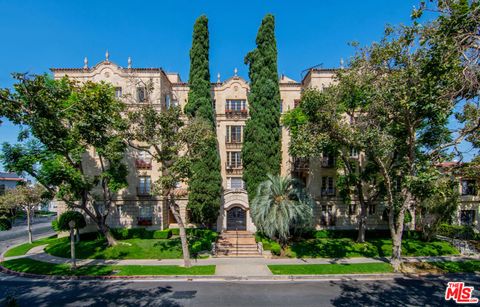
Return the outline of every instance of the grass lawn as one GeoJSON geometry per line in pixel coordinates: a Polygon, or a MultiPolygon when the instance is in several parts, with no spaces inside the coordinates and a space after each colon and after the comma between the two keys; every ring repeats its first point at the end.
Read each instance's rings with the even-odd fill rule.
{"type": "Polygon", "coordinates": [[[135,265],[127,266],[105,265],[101,265],[83,266],[74,271],[70,270],[70,265],[64,264],[52,264],[38,261],[26,258],[20,258],[6,261],[1,263],[1,265],[13,271],[36,274],[51,275],[65,275],[69,276],[73,275],[82,276],[96,276],[117,275],[121,276],[144,275],[213,275],[215,272],[215,265],[203,266],[194,266],[190,268],[186,268],[177,266],[143,266],[135,265]]]}
{"type": "Polygon", "coordinates": [[[442,270],[447,273],[473,272],[480,272],[480,260],[470,260],[472,261],[454,262],[455,261],[430,262],[428,263],[442,270]]]}
{"type": "Polygon", "coordinates": [[[269,268],[274,275],[311,275],[334,274],[357,274],[380,273],[391,273],[393,270],[390,264],[386,263],[362,263],[358,264],[317,264],[295,265],[268,265],[269,268]]]}
{"type": "MultiPolygon", "coordinates": [[[[180,239],[136,239],[118,240],[118,245],[112,247],[108,247],[105,238],[97,238],[92,240],[83,240],[76,244],[76,256],[80,259],[173,259],[182,258],[181,244],[180,239]]],[[[61,238],[57,242],[53,242],[45,249],[48,254],[60,257],[70,258],[70,243],[68,238],[61,238]]]]}
{"type": "MultiPolygon", "coordinates": [[[[330,238],[324,239],[311,239],[295,242],[286,250],[286,255],[290,257],[305,258],[314,258],[318,257],[333,258],[358,257],[387,257],[391,256],[392,244],[390,239],[375,239],[369,240],[365,243],[358,243],[351,239],[347,238],[336,239],[330,238]]],[[[459,254],[458,250],[449,243],[442,241],[425,242],[413,239],[404,239],[402,245],[402,250],[403,256],[430,256],[453,255],[459,254]]]]}
{"type": "Polygon", "coordinates": [[[9,257],[25,255],[28,251],[34,247],[46,244],[49,244],[56,241],[56,236],[57,235],[53,236],[34,241],[33,243],[27,243],[20,245],[8,250],[5,254],[4,257],[9,257]]]}

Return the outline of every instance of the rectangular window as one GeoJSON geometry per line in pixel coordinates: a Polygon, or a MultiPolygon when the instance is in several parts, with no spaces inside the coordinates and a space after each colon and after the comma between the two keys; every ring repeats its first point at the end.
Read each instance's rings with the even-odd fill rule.
{"type": "Polygon", "coordinates": [[[321,187],[321,195],[334,196],[335,194],[334,182],[334,178],[332,177],[324,176],[323,178],[322,176],[321,187]]]}
{"type": "Polygon", "coordinates": [[[227,188],[230,189],[244,189],[244,183],[241,177],[228,177],[227,180],[227,188]]]}
{"type": "Polygon", "coordinates": [[[472,225],[475,221],[475,210],[461,210],[460,215],[460,220],[462,225],[472,225]]]}
{"type": "Polygon", "coordinates": [[[141,205],[139,215],[141,218],[148,219],[153,217],[153,206],[151,205],[141,205]]]}
{"type": "Polygon", "coordinates": [[[474,180],[461,180],[461,183],[462,195],[476,195],[476,181],[474,180]]]}
{"type": "Polygon", "coordinates": [[[138,102],[145,102],[146,100],[146,91],[145,87],[137,87],[137,98],[138,102]]]}
{"type": "Polygon", "coordinates": [[[280,100],[280,113],[283,113],[283,100],[280,100]]]}
{"type": "Polygon", "coordinates": [[[370,206],[369,204],[368,210],[368,214],[371,215],[375,214],[376,212],[376,205],[372,204],[370,206]]]}
{"type": "Polygon", "coordinates": [[[230,151],[228,152],[227,153],[227,167],[234,168],[239,168],[242,166],[241,153],[242,152],[236,151],[230,151]]]}
{"type": "Polygon", "coordinates": [[[353,158],[358,158],[358,150],[356,148],[352,147],[350,149],[350,157],[353,158]]]}
{"type": "Polygon", "coordinates": [[[351,215],[355,215],[357,211],[357,205],[355,204],[350,204],[349,206],[348,213],[351,217],[351,215]]]}
{"type": "Polygon", "coordinates": [[[122,87],[115,87],[115,97],[117,98],[121,98],[122,96],[122,87]]]}
{"type": "Polygon", "coordinates": [[[321,166],[325,168],[331,168],[335,166],[335,158],[333,154],[329,153],[323,153],[322,156],[321,162],[321,166]]]}
{"type": "Polygon", "coordinates": [[[140,177],[139,178],[139,183],[138,190],[139,194],[143,195],[147,195],[150,194],[151,188],[151,177],[149,176],[142,176],[140,177]]]}
{"type": "Polygon", "coordinates": [[[117,205],[117,209],[118,213],[119,216],[123,215],[123,212],[122,205],[117,205]]]}
{"type": "Polygon", "coordinates": [[[226,142],[229,143],[242,143],[243,141],[243,126],[227,126],[227,138],[226,142]]]}
{"type": "Polygon", "coordinates": [[[226,111],[241,111],[246,110],[246,100],[226,100],[226,111]]]}
{"type": "Polygon", "coordinates": [[[167,94],[165,97],[165,105],[166,109],[169,109],[171,106],[171,100],[170,95],[167,94]]]}

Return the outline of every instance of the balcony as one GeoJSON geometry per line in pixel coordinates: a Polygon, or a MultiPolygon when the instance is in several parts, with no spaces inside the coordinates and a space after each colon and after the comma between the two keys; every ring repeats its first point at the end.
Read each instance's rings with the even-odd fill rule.
{"type": "Polygon", "coordinates": [[[140,226],[152,226],[153,222],[153,218],[151,217],[137,217],[137,225],[140,226]]]}
{"type": "Polygon", "coordinates": [[[228,141],[226,137],[226,148],[229,149],[241,149],[243,145],[243,142],[239,141],[232,140],[228,141]]]}
{"type": "Polygon", "coordinates": [[[152,168],[152,160],[150,159],[137,159],[139,158],[135,159],[135,165],[137,169],[142,169],[151,170],[152,168]]]}
{"type": "Polygon", "coordinates": [[[226,117],[229,118],[245,118],[245,120],[248,116],[248,112],[247,109],[238,110],[234,110],[226,109],[225,112],[226,117]]]}
{"type": "Polygon", "coordinates": [[[226,170],[227,174],[234,174],[232,175],[238,174],[242,174],[243,168],[243,166],[242,165],[238,165],[226,163],[226,170]]]}
{"type": "Polygon", "coordinates": [[[321,189],[321,196],[335,196],[336,194],[335,188],[329,188],[325,189],[321,189]]]}
{"type": "Polygon", "coordinates": [[[149,197],[151,196],[151,192],[150,187],[141,186],[136,188],[137,192],[137,196],[142,197],[149,197]]]}
{"type": "Polygon", "coordinates": [[[293,161],[293,170],[301,172],[302,171],[308,171],[309,169],[309,159],[307,158],[294,158],[293,161]]]}

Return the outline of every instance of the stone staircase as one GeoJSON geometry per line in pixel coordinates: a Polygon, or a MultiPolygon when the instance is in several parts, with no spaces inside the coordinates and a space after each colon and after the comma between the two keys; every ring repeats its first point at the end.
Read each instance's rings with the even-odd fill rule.
{"type": "Polygon", "coordinates": [[[216,243],[215,250],[216,257],[262,257],[261,253],[258,250],[257,244],[254,237],[253,233],[246,231],[226,231],[221,233],[216,243]]]}

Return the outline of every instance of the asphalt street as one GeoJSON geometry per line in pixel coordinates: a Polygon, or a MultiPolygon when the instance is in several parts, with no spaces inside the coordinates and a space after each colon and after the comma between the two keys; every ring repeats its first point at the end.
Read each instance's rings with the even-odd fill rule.
{"type": "Polygon", "coordinates": [[[475,287],[474,297],[479,297],[480,277],[471,275],[452,277],[412,279],[408,278],[398,278],[390,280],[342,280],[338,281],[268,282],[247,281],[239,282],[220,281],[216,282],[168,281],[71,281],[37,280],[0,275],[0,298],[14,297],[20,306],[245,306],[349,306],[443,306],[454,305],[454,302],[444,302],[445,287],[448,281],[465,281],[467,285],[475,287]]]}
{"type": "MultiPolygon", "coordinates": [[[[14,226],[10,231],[4,231],[0,232],[0,255],[11,246],[27,242],[28,238],[27,226],[25,225],[14,226]]],[[[54,218],[47,218],[45,219],[41,219],[37,222],[32,225],[32,231],[34,240],[38,238],[47,236],[55,234],[55,233],[51,227],[51,220],[54,218]]]]}

